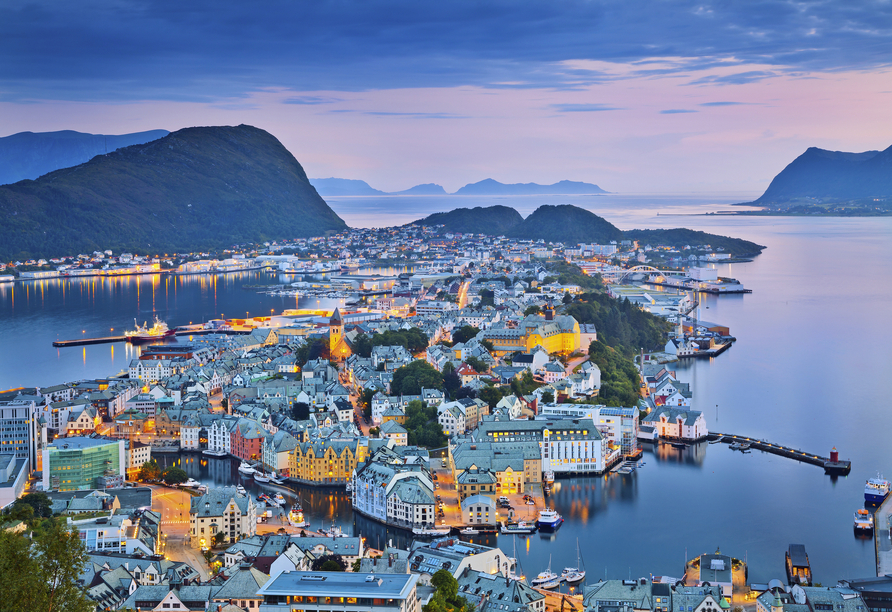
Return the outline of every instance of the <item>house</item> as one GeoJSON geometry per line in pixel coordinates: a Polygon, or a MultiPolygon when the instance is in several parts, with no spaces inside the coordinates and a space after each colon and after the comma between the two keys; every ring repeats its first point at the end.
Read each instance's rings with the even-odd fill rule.
{"type": "Polygon", "coordinates": [[[247,495],[238,493],[234,487],[221,487],[208,490],[206,494],[191,498],[190,509],[190,543],[193,548],[200,548],[210,547],[215,536],[219,533],[223,533],[223,542],[234,542],[244,537],[254,535],[256,531],[256,508],[252,499],[247,495]]]}
{"type": "Polygon", "coordinates": [[[408,443],[407,430],[395,420],[391,420],[383,423],[380,428],[381,437],[393,440],[395,446],[406,446],[408,443]]]}
{"type": "Polygon", "coordinates": [[[702,413],[684,408],[678,408],[667,406],[654,408],[643,420],[640,424],[654,427],[657,434],[662,438],[676,439],[687,441],[696,441],[705,438],[709,433],[702,413]]]}
{"type": "Polygon", "coordinates": [[[475,466],[464,470],[459,473],[455,480],[460,499],[476,496],[482,494],[494,497],[496,494],[498,479],[496,475],[491,469],[481,468],[475,466]]]}
{"type": "Polygon", "coordinates": [[[473,526],[478,525],[495,526],[497,519],[497,512],[494,500],[490,496],[477,494],[465,498],[461,503],[461,509],[463,524],[473,526]]]}
{"type": "Polygon", "coordinates": [[[438,408],[437,422],[441,425],[444,434],[448,436],[463,435],[466,430],[466,421],[462,405],[458,402],[442,403],[438,408]]]}

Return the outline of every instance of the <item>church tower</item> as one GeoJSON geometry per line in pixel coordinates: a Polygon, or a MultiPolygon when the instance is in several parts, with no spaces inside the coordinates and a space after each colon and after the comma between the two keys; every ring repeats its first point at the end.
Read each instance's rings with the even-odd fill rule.
{"type": "Polygon", "coordinates": [[[338,307],[336,308],[329,322],[329,353],[330,359],[337,361],[341,358],[339,351],[339,346],[343,340],[343,321],[338,307]]]}

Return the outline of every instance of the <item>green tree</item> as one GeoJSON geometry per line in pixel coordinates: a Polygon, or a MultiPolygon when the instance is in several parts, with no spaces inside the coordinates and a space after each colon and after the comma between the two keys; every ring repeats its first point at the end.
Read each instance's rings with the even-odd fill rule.
{"type": "Polygon", "coordinates": [[[26,494],[15,502],[12,506],[25,506],[30,507],[33,511],[33,516],[37,518],[48,518],[52,516],[52,503],[47,494],[40,492],[26,494]]]}
{"type": "Polygon", "coordinates": [[[468,365],[472,367],[476,372],[481,373],[485,373],[489,370],[489,366],[485,362],[478,358],[473,356],[471,356],[464,360],[468,365]]]}
{"type": "Polygon", "coordinates": [[[454,343],[464,343],[473,338],[480,332],[480,329],[476,327],[468,325],[464,325],[459,330],[452,332],[452,339],[454,343]]]}
{"type": "Polygon", "coordinates": [[[448,571],[444,569],[439,569],[431,578],[431,585],[435,587],[438,593],[442,595],[448,601],[454,599],[458,592],[458,583],[454,576],[448,571]]]}
{"type": "Polygon", "coordinates": [[[364,416],[369,417],[371,416],[372,400],[377,391],[376,389],[364,389],[361,394],[360,398],[360,402],[364,416]]]}
{"type": "Polygon", "coordinates": [[[355,559],[351,566],[351,571],[355,573],[359,572],[360,570],[361,560],[362,559],[359,558],[355,559]]]}
{"type": "Polygon", "coordinates": [[[158,480],[161,476],[161,469],[156,460],[152,459],[149,461],[144,463],[140,469],[137,478],[141,481],[151,481],[158,480]]]}
{"type": "Polygon", "coordinates": [[[531,305],[524,310],[524,316],[534,315],[535,314],[539,314],[541,310],[539,306],[537,305],[531,305]]]}
{"type": "Polygon", "coordinates": [[[347,565],[340,554],[335,553],[328,555],[323,555],[313,560],[311,567],[312,571],[346,571],[347,565]]]}
{"type": "Polygon", "coordinates": [[[310,413],[310,407],[308,404],[301,402],[295,402],[292,409],[292,414],[294,419],[299,421],[304,420],[308,420],[310,413]]]}
{"type": "Polygon", "coordinates": [[[395,395],[419,395],[422,388],[436,389],[443,390],[443,377],[434,367],[424,360],[417,360],[399,368],[394,372],[391,384],[391,393],[395,395]]]}
{"type": "Polygon", "coordinates": [[[164,470],[161,475],[162,480],[169,485],[179,484],[185,482],[189,478],[186,472],[182,469],[176,466],[171,466],[164,470]]]}
{"type": "Polygon", "coordinates": [[[553,403],[554,401],[554,395],[552,391],[546,391],[541,394],[541,399],[543,403],[553,403]]]}
{"type": "Polygon", "coordinates": [[[480,291],[481,299],[479,303],[480,306],[494,306],[494,292],[491,290],[485,289],[480,291]]]}
{"type": "Polygon", "coordinates": [[[0,610],[31,610],[45,612],[93,612],[96,604],[88,598],[85,591],[78,581],[82,569],[87,561],[86,550],[76,530],[70,530],[58,522],[53,521],[48,530],[38,535],[33,542],[13,533],[5,531],[0,532],[0,586],[0,610]]]}
{"type": "Polygon", "coordinates": [[[222,531],[220,531],[215,534],[213,538],[213,542],[215,547],[221,547],[224,543],[226,539],[226,534],[222,531]]]}
{"type": "Polygon", "coordinates": [[[499,388],[492,386],[486,386],[478,392],[479,399],[486,402],[493,409],[503,397],[503,393],[499,388]]]}

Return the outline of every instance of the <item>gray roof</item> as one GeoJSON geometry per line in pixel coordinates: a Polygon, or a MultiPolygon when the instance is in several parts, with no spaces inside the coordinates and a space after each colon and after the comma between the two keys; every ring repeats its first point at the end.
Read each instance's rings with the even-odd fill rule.
{"type": "Polygon", "coordinates": [[[360,573],[326,572],[284,572],[267,582],[257,593],[262,596],[271,595],[351,597],[406,600],[419,580],[416,574],[376,574],[372,576],[360,573]]]}
{"type": "Polygon", "coordinates": [[[270,576],[254,568],[249,564],[241,564],[238,569],[213,596],[216,600],[256,598],[257,591],[262,586],[270,579],[270,576]]]}
{"type": "Polygon", "coordinates": [[[249,505],[253,503],[251,499],[245,495],[239,494],[235,487],[220,487],[211,489],[204,495],[191,498],[190,510],[190,514],[194,514],[199,517],[211,517],[222,516],[224,509],[230,501],[234,501],[243,515],[249,511],[249,505]]]}

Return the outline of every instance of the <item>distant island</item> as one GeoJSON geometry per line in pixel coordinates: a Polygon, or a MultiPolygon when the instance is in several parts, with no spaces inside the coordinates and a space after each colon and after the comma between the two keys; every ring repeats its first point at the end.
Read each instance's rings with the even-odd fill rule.
{"type": "Polygon", "coordinates": [[[312,186],[300,164],[274,136],[253,126],[186,128],[149,143],[131,146],[95,158],[84,164],[53,172],[35,180],[0,186],[0,257],[4,260],[34,256],[45,257],[108,249],[138,252],[191,252],[214,248],[226,248],[234,244],[289,238],[318,236],[347,229],[347,224],[330,209],[312,186]]]}
{"type": "Polygon", "coordinates": [[[868,151],[860,153],[838,152],[811,147],[784,168],[771,182],[764,194],[756,200],[742,205],[763,206],[763,214],[819,214],[842,215],[876,215],[892,213],[892,146],[883,151],[868,151]]]}
{"type": "Polygon", "coordinates": [[[550,185],[542,185],[535,183],[504,184],[489,178],[476,183],[469,184],[450,194],[440,185],[432,183],[417,185],[406,190],[394,192],[386,192],[373,188],[365,181],[353,179],[333,178],[311,178],[310,182],[322,197],[334,196],[412,195],[467,195],[490,196],[535,195],[595,195],[609,193],[595,184],[566,180],[550,185]]]}
{"type": "Polygon", "coordinates": [[[146,143],[164,137],[170,133],[166,130],[160,129],[120,135],[89,134],[70,130],[38,133],[23,132],[0,138],[0,185],[13,183],[27,179],[35,179],[43,175],[56,170],[75,166],[86,162],[98,155],[109,153],[123,147],[146,143]]]}
{"type": "Polygon", "coordinates": [[[445,232],[503,235],[509,238],[567,244],[607,244],[624,240],[637,240],[641,246],[649,244],[666,246],[682,249],[688,246],[709,244],[713,249],[720,249],[737,257],[749,257],[759,254],[765,247],[749,241],[682,228],[670,229],[639,229],[623,231],[601,217],[587,210],[571,205],[542,205],[525,219],[513,208],[499,205],[490,207],[460,208],[448,212],[436,213],[407,225],[442,226],[445,232]]]}

